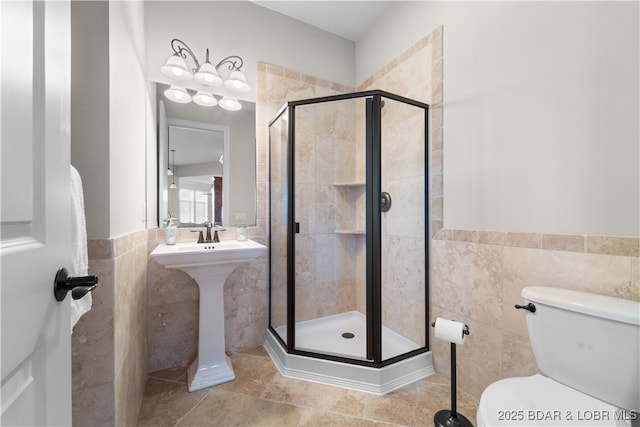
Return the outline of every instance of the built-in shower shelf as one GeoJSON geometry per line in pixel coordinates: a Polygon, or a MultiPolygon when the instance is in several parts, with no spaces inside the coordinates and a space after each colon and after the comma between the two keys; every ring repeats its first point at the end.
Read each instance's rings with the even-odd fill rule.
{"type": "Polygon", "coordinates": [[[337,187],[363,187],[366,185],[364,181],[360,182],[361,181],[354,181],[352,182],[334,182],[333,185],[337,187]]]}
{"type": "Polygon", "coordinates": [[[354,235],[362,235],[366,234],[365,230],[355,229],[338,229],[340,230],[335,230],[335,234],[354,235]]]}

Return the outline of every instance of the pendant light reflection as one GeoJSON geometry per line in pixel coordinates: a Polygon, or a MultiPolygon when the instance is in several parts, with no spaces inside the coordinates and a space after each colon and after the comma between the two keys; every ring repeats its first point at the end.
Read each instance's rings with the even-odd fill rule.
{"type": "Polygon", "coordinates": [[[193,101],[197,104],[201,106],[210,107],[217,106],[218,102],[214,96],[208,93],[202,91],[198,91],[193,97],[193,101]]]}
{"type": "MultiPolygon", "coordinates": [[[[177,185],[175,183],[175,174],[173,173],[171,174],[172,178],[172,184],[168,187],[171,189],[177,189],[177,185]]],[[[173,161],[173,166],[172,168],[175,172],[175,149],[172,149],[173,161]]]]}
{"type": "Polygon", "coordinates": [[[172,101],[179,103],[187,103],[191,102],[192,98],[190,94],[184,88],[172,85],[169,89],[165,90],[164,95],[172,101]]]}

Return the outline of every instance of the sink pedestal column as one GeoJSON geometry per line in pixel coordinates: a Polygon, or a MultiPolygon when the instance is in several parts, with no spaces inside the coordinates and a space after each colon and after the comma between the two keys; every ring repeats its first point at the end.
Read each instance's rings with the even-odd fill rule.
{"type": "Polygon", "coordinates": [[[191,267],[182,269],[197,281],[200,290],[198,355],[188,370],[188,391],[191,392],[234,380],[235,376],[231,362],[225,353],[224,304],[223,289],[226,278],[240,263],[227,263],[216,266],[215,270],[205,267],[191,267]]]}

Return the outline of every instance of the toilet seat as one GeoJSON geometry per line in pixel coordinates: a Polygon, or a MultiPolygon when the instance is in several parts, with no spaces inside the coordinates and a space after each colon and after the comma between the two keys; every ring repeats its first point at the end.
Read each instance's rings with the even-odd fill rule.
{"type": "Polygon", "coordinates": [[[488,386],[482,394],[477,413],[477,423],[479,427],[484,426],[596,426],[600,427],[611,426],[631,426],[630,418],[637,414],[619,409],[611,405],[568,387],[540,374],[531,376],[503,379],[488,386]]]}

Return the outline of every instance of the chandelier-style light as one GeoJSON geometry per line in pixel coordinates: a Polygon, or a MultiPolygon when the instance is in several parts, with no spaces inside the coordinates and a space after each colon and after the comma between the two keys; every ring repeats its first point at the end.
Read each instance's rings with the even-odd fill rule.
{"type": "MultiPolygon", "coordinates": [[[[204,63],[200,64],[194,53],[185,43],[178,39],[171,40],[171,46],[174,53],[161,68],[161,72],[172,79],[184,81],[193,79],[199,84],[208,88],[224,85],[228,89],[236,92],[245,93],[249,91],[250,87],[241,68],[243,64],[243,59],[235,54],[222,59],[214,66],[209,59],[209,48],[206,49],[206,58],[204,63]],[[226,79],[220,75],[219,71],[225,63],[229,72],[226,79]],[[189,68],[186,61],[189,56],[193,62],[195,67],[189,68]]],[[[196,94],[192,95],[183,87],[172,85],[165,92],[165,96],[172,101],[180,103],[188,103],[193,100],[198,105],[211,107],[218,105],[222,108],[232,111],[239,111],[242,107],[240,102],[235,98],[225,96],[219,101],[210,93],[205,90],[198,90],[196,94]]]]}

